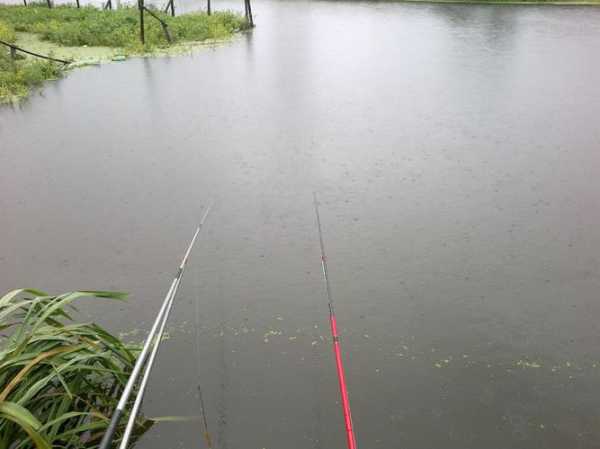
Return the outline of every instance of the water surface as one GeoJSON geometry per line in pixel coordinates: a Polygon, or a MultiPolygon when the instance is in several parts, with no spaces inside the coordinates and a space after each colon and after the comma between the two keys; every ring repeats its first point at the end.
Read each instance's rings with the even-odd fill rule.
{"type": "MultiPolygon", "coordinates": [[[[4,290],[27,285],[55,292],[73,289],[118,289],[132,293],[127,305],[90,304],[85,311],[102,324],[122,332],[148,329],[206,202],[213,196],[217,202],[188,268],[143,408],[148,415],[198,415],[197,384],[202,384],[211,432],[217,448],[343,448],[345,440],[327,324],[327,314],[311,194],[318,190],[359,448],[594,448],[600,446],[599,251],[600,84],[600,8],[481,6],[264,0],[253,3],[258,28],[226,45],[179,57],[134,60],[75,71],[16,108],[0,108],[0,284],[4,290]]],[[[139,443],[140,448],[204,448],[200,422],[156,425],[139,443]]],[[[240,8],[241,4],[217,3],[216,8],[240,8]]],[[[178,10],[193,10],[198,4],[178,4],[178,10]]]]}

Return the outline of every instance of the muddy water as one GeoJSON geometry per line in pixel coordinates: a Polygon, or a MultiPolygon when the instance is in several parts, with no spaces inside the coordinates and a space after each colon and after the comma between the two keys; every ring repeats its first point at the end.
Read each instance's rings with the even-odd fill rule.
{"type": "MultiPolygon", "coordinates": [[[[0,284],[4,290],[27,285],[55,292],[79,288],[121,289],[132,293],[128,304],[92,303],[84,310],[100,322],[122,332],[148,328],[205,204],[213,196],[217,203],[186,273],[145,404],[146,414],[198,416],[197,384],[203,387],[211,435],[217,448],[343,448],[345,443],[330,343],[311,193],[321,193],[323,224],[360,448],[592,448],[600,446],[600,327],[599,127],[600,8],[447,6],[374,3],[258,1],[254,6],[258,28],[228,45],[181,57],[130,61],[72,72],[65,80],[51,84],[21,107],[0,109],[0,284]]],[[[197,421],[156,425],[138,444],[143,448],[204,448],[201,424],[197,421]]]]}

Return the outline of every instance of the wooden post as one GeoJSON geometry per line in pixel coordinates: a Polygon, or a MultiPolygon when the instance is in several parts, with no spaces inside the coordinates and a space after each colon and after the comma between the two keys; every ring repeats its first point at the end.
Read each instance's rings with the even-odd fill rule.
{"type": "Polygon", "coordinates": [[[27,0],[23,0],[24,6],[27,6],[27,0]]]}
{"type": "Polygon", "coordinates": [[[247,16],[249,23],[251,27],[254,27],[252,11],[251,6],[251,0],[246,0],[247,6],[247,16]]]}
{"type": "Polygon", "coordinates": [[[144,20],[144,0],[138,0],[138,5],[140,12],[140,39],[142,44],[145,44],[144,20]]]}
{"type": "Polygon", "coordinates": [[[80,7],[80,0],[76,0],[76,5],[79,10],[80,7]]]}
{"type": "Polygon", "coordinates": [[[211,15],[211,0],[207,0],[207,14],[210,15],[211,15]]]}
{"type": "Polygon", "coordinates": [[[166,38],[169,43],[172,43],[173,41],[172,37],[169,31],[167,23],[164,21],[150,9],[149,9],[144,6],[143,9],[154,18],[158,21],[162,28],[166,38]]]}

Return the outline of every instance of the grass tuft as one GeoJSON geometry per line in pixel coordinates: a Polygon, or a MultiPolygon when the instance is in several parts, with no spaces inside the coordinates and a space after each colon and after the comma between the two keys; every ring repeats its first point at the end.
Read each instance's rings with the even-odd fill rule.
{"type": "Polygon", "coordinates": [[[10,24],[0,21],[0,40],[2,40],[9,43],[14,43],[16,40],[16,34],[14,29],[10,24]]]}
{"type": "MultiPolygon", "coordinates": [[[[106,292],[74,292],[56,296],[50,296],[35,290],[16,290],[0,298],[0,331],[8,333],[0,337],[0,447],[19,449],[89,449],[96,448],[108,424],[110,416],[118,401],[118,392],[124,387],[140,349],[139,345],[126,344],[95,323],[74,324],[69,314],[73,302],[88,297],[120,299],[123,294],[106,292]]],[[[142,419],[139,423],[136,437],[149,428],[153,422],[142,419]]]]}

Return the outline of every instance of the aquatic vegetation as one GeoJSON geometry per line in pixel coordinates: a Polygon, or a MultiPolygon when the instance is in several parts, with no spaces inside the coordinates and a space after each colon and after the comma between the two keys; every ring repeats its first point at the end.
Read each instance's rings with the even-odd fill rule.
{"type": "MultiPolygon", "coordinates": [[[[82,298],[108,298],[114,300],[124,299],[121,293],[94,291],[81,291],[52,296],[40,291],[26,289],[13,291],[0,298],[0,329],[8,335],[0,335],[0,447],[14,449],[95,448],[108,424],[110,415],[116,404],[118,391],[124,386],[140,349],[139,345],[124,343],[95,323],[75,324],[70,314],[73,309],[73,302],[82,298]]],[[[149,419],[139,419],[137,437],[153,424],[149,419]]]]}
{"type": "MultiPolygon", "coordinates": [[[[139,11],[135,8],[120,8],[116,10],[102,10],[89,6],[78,9],[71,6],[60,6],[50,9],[43,5],[17,6],[0,5],[0,20],[12,26],[18,32],[36,33],[44,40],[65,46],[99,46],[128,48],[134,50],[150,49],[154,47],[163,47],[169,44],[158,21],[150,17],[146,18],[145,25],[146,46],[141,46],[139,39],[139,11]]],[[[238,31],[248,28],[248,24],[243,16],[230,12],[215,12],[210,16],[204,13],[185,14],[174,17],[157,10],[153,12],[167,23],[174,42],[197,41],[226,38],[238,31]]]]}

